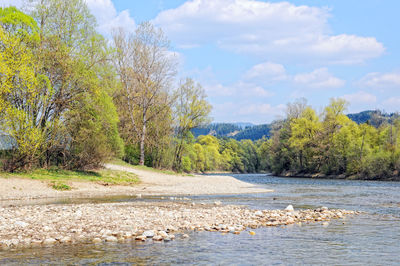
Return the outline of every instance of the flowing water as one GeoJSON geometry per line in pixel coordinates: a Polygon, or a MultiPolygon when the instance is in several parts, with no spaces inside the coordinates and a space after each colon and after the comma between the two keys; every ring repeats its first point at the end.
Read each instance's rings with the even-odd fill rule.
{"type": "MultiPolygon", "coordinates": [[[[256,235],[252,236],[245,232],[239,235],[228,234],[224,235],[213,232],[192,232],[189,239],[179,239],[168,243],[134,242],[113,244],[107,243],[99,246],[85,245],[0,252],[0,265],[9,264],[70,264],[105,265],[116,264],[120,265],[143,264],[169,265],[174,264],[205,265],[215,264],[222,265],[295,265],[302,264],[347,265],[400,265],[400,183],[388,182],[312,179],[302,178],[282,178],[256,174],[252,175],[233,175],[238,179],[265,187],[274,189],[274,193],[244,195],[202,196],[190,197],[195,202],[211,202],[219,200],[226,204],[239,204],[258,209],[282,209],[291,203],[295,208],[316,208],[322,206],[367,212],[361,215],[348,217],[344,220],[334,220],[327,226],[317,223],[255,229],[256,235]]],[[[124,198],[113,198],[108,201],[128,201],[134,199],[124,198]]],[[[141,200],[161,200],[156,197],[141,200]]]]}

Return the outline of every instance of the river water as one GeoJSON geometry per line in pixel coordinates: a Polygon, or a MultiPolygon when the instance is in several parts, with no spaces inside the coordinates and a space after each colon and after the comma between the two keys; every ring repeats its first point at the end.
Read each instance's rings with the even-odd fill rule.
{"type": "MultiPolygon", "coordinates": [[[[361,215],[348,217],[344,220],[334,220],[327,226],[317,223],[255,229],[256,235],[252,236],[245,232],[239,235],[228,234],[224,235],[213,232],[192,232],[189,239],[172,241],[167,243],[136,242],[99,245],[87,245],[47,248],[0,252],[0,264],[20,265],[25,264],[63,264],[109,265],[113,264],[124,265],[136,264],[141,265],[167,265],[176,264],[199,265],[293,265],[303,264],[346,265],[400,265],[400,183],[386,182],[313,179],[301,178],[284,178],[256,174],[252,175],[233,175],[238,179],[264,187],[274,189],[274,193],[244,195],[202,196],[190,197],[195,202],[211,202],[219,200],[226,204],[239,204],[258,209],[282,209],[291,203],[295,208],[316,208],[322,206],[367,212],[361,215]]],[[[128,198],[114,199],[109,201],[133,200],[128,198]]],[[[159,200],[159,198],[149,198],[141,200],[159,200]]]]}

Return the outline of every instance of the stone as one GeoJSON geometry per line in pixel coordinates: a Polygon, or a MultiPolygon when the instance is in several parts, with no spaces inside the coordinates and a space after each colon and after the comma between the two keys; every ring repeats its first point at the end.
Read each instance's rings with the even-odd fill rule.
{"type": "Polygon", "coordinates": [[[294,211],[294,209],[292,205],[288,205],[285,209],[285,211],[294,211]]]}
{"type": "Polygon", "coordinates": [[[322,208],[321,206],[321,211],[327,211],[329,209],[327,207],[323,206],[322,208]]]}
{"type": "Polygon", "coordinates": [[[135,239],[135,240],[140,241],[145,241],[147,237],[143,235],[138,235],[140,236],[136,236],[135,239]]]}
{"type": "Polygon", "coordinates": [[[155,234],[154,231],[148,230],[149,231],[144,231],[143,233],[143,237],[144,236],[148,238],[153,238],[155,234]]]}
{"type": "Polygon", "coordinates": [[[260,211],[256,211],[255,214],[257,216],[263,216],[263,213],[260,211]]]}
{"type": "Polygon", "coordinates": [[[16,221],[14,224],[17,226],[24,228],[28,226],[29,226],[29,224],[25,222],[21,221],[16,221]]]}
{"type": "Polygon", "coordinates": [[[99,238],[95,238],[91,241],[95,244],[103,243],[101,242],[103,241],[99,238]]]}
{"type": "Polygon", "coordinates": [[[114,236],[108,236],[108,238],[107,236],[105,240],[108,242],[116,242],[119,240],[114,236]]]}
{"type": "Polygon", "coordinates": [[[43,245],[53,245],[58,241],[53,238],[48,238],[43,241],[43,245]]]}
{"type": "Polygon", "coordinates": [[[165,239],[164,237],[164,242],[168,242],[172,240],[171,239],[170,237],[166,237],[165,239]]]}
{"type": "Polygon", "coordinates": [[[183,233],[182,238],[189,238],[189,235],[188,234],[184,234],[183,233]]]}
{"type": "Polygon", "coordinates": [[[163,239],[163,237],[159,235],[157,235],[153,237],[152,240],[155,241],[162,241],[163,239]]]}
{"type": "Polygon", "coordinates": [[[220,206],[222,204],[221,201],[215,201],[214,204],[216,206],[220,206]]]}
{"type": "Polygon", "coordinates": [[[164,231],[159,231],[158,234],[160,236],[164,238],[164,237],[168,237],[168,234],[164,231]]]}
{"type": "Polygon", "coordinates": [[[249,234],[251,235],[255,235],[257,234],[253,231],[249,231],[249,234]]]}
{"type": "Polygon", "coordinates": [[[68,243],[72,241],[71,237],[66,236],[68,237],[63,237],[59,240],[61,244],[62,243],[68,243]]]}
{"type": "Polygon", "coordinates": [[[137,198],[139,199],[143,197],[142,196],[141,194],[137,194],[136,197],[137,198]]]}

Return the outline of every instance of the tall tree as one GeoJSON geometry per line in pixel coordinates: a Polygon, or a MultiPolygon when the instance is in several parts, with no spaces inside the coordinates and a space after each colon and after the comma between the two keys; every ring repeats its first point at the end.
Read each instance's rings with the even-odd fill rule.
{"type": "Polygon", "coordinates": [[[148,125],[170,106],[173,100],[170,96],[169,90],[171,86],[171,82],[176,72],[176,68],[175,63],[169,51],[169,41],[165,36],[161,29],[157,29],[150,22],[146,22],[139,25],[134,34],[126,34],[121,28],[114,32],[113,37],[114,43],[116,50],[115,63],[116,69],[122,84],[122,88],[117,98],[118,105],[122,124],[126,131],[125,135],[128,140],[139,142],[140,152],[140,157],[139,164],[143,166],[145,158],[145,146],[147,138],[148,125]]]}
{"type": "Polygon", "coordinates": [[[196,84],[191,78],[187,78],[179,87],[176,93],[176,108],[177,132],[177,142],[175,150],[174,161],[173,166],[175,170],[180,170],[181,166],[183,150],[185,140],[192,129],[203,125],[209,122],[210,120],[208,116],[212,107],[207,101],[205,92],[199,83],[196,84]]]}

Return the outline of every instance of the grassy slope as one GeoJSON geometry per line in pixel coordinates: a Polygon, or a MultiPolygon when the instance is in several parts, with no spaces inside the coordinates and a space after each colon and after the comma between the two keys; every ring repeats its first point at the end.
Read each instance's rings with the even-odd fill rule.
{"type": "Polygon", "coordinates": [[[73,171],[57,169],[38,169],[31,172],[5,173],[1,171],[0,176],[8,178],[12,177],[33,179],[40,180],[52,181],[53,185],[53,188],[63,190],[68,190],[68,188],[63,189],[63,182],[74,181],[95,182],[107,185],[107,184],[116,185],[132,185],[136,184],[140,182],[139,178],[135,174],[123,171],[119,171],[103,169],[99,170],[91,171],[73,171]]]}

